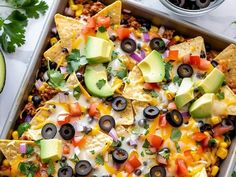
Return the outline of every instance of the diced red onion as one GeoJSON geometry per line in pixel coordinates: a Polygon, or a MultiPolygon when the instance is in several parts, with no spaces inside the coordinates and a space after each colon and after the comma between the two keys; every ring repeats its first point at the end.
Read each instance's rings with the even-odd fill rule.
{"type": "Polygon", "coordinates": [[[161,39],[165,42],[165,46],[167,46],[170,42],[171,41],[165,38],[163,38],[161,39]]]}
{"type": "Polygon", "coordinates": [[[146,56],[145,51],[143,50],[141,50],[140,53],[141,58],[144,59],[146,56]]]}
{"type": "Polygon", "coordinates": [[[158,33],[161,37],[163,35],[165,31],[165,27],[163,26],[162,25],[159,29],[158,33]]]}
{"type": "Polygon", "coordinates": [[[109,133],[109,134],[112,138],[114,141],[118,141],[118,136],[115,129],[113,128],[112,128],[109,133]]]}
{"type": "Polygon", "coordinates": [[[189,115],[189,113],[187,112],[181,112],[181,115],[184,117],[188,117],[189,115]]]}
{"type": "Polygon", "coordinates": [[[39,79],[38,79],[35,84],[35,87],[38,89],[42,86],[43,82],[39,79]]]}
{"type": "Polygon", "coordinates": [[[166,50],[162,55],[163,58],[167,58],[169,55],[169,50],[166,50]]]}
{"type": "Polygon", "coordinates": [[[65,67],[60,67],[60,70],[62,74],[65,74],[67,72],[67,68],[65,67]]]}
{"type": "Polygon", "coordinates": [[[21,143],[20,146],[20,152],[21,154],[25,154],[27,150],[26,143],[21,143]]]}
{"type": "Polygon", "coordinates": [[[63,93],[59,93],[58,96],[59,94],[59,102],[62,103],[66,103],[68,98],[68,96],[63,93]]]}
{"type": "Polygon", "coordinates": [[[149,42],[150,41],[150,37],[148,33],[149,32],[144,32],[143,34],[143,38],[145,42],[149,42]]]}
{"type": "Polygon", "coordinates": [[[131,13],[131,11],[127,9],[123,9],[123,12],[127,13],[131,13]]]}
{"type": "Polygon", "coordinates": [[[137,142],[136,139],[130,138],[129,143],[130,146],[137,146],[137,142]]]}
{"type": "Polygon", "coordinates": [[[57,28],[55,27],[53,27],[51,31],[53,34],[57,34],[57,28]]]}
{"type": "Polygon", "coordinates": [[[25,122],[30,122],[32,118],[30,115],[27,115],[25,119],[25,122]]]}
{"type": "Polygon", "coordinates": [[[142,61],[142,59],[138,54],[134,53],[132,53],[131,55],[130,53],[130,57],[136,61],[138,62],[142,61]]]}
{"type": "Polygon", "coordinates": [[[64,13],[65,11],[65,15],[72,16],[73,18],[75,14],[74,11],[73,11],[68,7],[66,7],[64,13]]]}

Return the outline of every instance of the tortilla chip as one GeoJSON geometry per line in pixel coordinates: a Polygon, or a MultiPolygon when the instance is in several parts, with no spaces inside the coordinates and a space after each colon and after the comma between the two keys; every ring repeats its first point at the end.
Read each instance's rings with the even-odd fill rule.
{"type": "Polygon", "coordinates": [[[49,60],[53,62],[55,62],[59,65],[66,66],[67,64],[66,60],[65,62],[66,54],[62,52],[63,47],[61,45],[61,41],[59,41],[50,48],[48,50],[44,52],[44,57],[49,60]]]}
{"type": "Polygon", "coordinates": [[[59,35],[61,40],[61,46],[67,48],[69,52],[72,50],[73,46],[73,42],[74,42],[79,38],[81,30],[83,25],[77,20],[73,18],[64,16],[59,14],[56,14],[54,18],[55,20],[56,25],[58,32],[59,35]]]}
{"type": "Polygon", "coordinates": [[[91,135],[87,136],[87,140],[85,145],[85,149],[88,151],[86,152],[95,151],[96,154],[102,153],[106,151],[108,147],[112,144],[113,141],[111,137],[104,133],[100,131],[97,132],[93,135],[91,135]]]}
{"type": "Polygon", "coordinates": [[[218,63],[222,64],[227,67],[226,72],[224,72],[226,80],[227,83],[231,85],[236,85],[236,46],[235,44],[231,44],[226,48],[218,55],[217,55],[215,59],[218,63]]]}
{"type": "Polygon", "coordinates": [[[8,161],[9,161],[10,165],[12,165],[16,159],[19,160],[19,159],[22,160],[23,158],[21,156],[20,149],[20,145],[23,143],[30,145],[35,145],[34,142],[34,141],[17,140],[0,140],[0,150],[8,161]]]}
{"type": "Polygon", "coordinates": [[[144,81],[141,70],[140,70],[136,65],[130,73],[129,73],[128,77],[129,83],[126,83],[124,88],[123,95],[125,98],[135,100],[147,102],[151,102],[151,103],[155,102],[155,99],[152,98],[150,94],[147,93],[143,90],[144,86],[144,81]]]}
{"type": "Polygon", "coordinates": [[[236,96],[232,90],[227,86],[225,86],[220,90],[223,92],[224,92],[225,99],[226,99],[228,104],[227,107],[227,111],[228,115],[236,115],[236,96]]]}
{"type": "Polygon", "coordinates": [[[129,100],[127,100],[127,106],[125,110],[121,111],[114,111],[112,108],[111,112],[111,116],[113,116],[115,120],[117,126],[118,125],[132,125],[134,122],[134,117],[131,101],[129,100]]]}
{"type": "Polygon", "coordinates": [[[127,128],[123,127],[125,126],[119,125],[116,127],[116,132],[119,138],[120,137],[125,137],[129,136],[129,132],[128,132],[127,128]]]}
{"type": "Polygon", "coordinates": [[[107,16],[111,17],[112,23],[112,24],[116,25],[120,25],[121,18],[121,14],[122,2],[120,1],[115,1],[115,2],[108,6],[107,6],[95,15],[94,16],[96,19],[99,16],[107,16]]]}
{"type": "Polygon", "coordinates": [[[175,45],[171,46],[170,49],[171,50],[178,50],[179,52],[179,58],[182,58],[183,56],[191,54],[191,55],[195,56],[199,56],[201,55],[201,51],[202,51],[206,54],[205,46],[204,44],[204,40],[201,36],[197,36],[199,37],[194,38],[182,43],[175,45]]]}
{"type": "Polygon", "coordinates": [[[148,106],[150,105],[146,102],[134,101],[132,101],[132,105],[134,110],[135,115],[139,115],[141,113],[142,114],[144,109],[148,106]]]}

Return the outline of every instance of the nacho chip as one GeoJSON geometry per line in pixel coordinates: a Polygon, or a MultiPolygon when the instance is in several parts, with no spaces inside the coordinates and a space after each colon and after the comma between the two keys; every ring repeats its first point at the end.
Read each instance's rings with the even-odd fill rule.
{"type": "Polygon", "coordinates": [[[30,145],[35,145],[33,141],[17,140],[0,140],[0,150],[8,161],[9,161],[10,165],[12,165],[13,164],[15,160],[19,160],[20,163],[20,160],[23,160],[23,157],[21,157],[20,149],[20,145],[23,143],[30,145]]]}
{"type": "Polygon", "coordinates": [[[146,102],[134,101],[132,101],[132,105],[134,110],[135,115],[139,115],[140,113],[143,114],[143,110],[148,106],[150,105],[146,102]]]}
{"type": "Polygon", "coordinates": [[[111,112],[111,116],[113,116],[115,120],[117,126],[118,125],[132,125],[134,121],[134,117],[131,101],[129,100],[127,100],[127,106],[125,110],[121,111],[114,111],[112,108],[111,112]]]}
{"type": "Polygon", "coordinates": [[[204,44],[204,40],[201,36],[197,36],[199,37],[194,38],[182,43],[175,45],[171,46],[170,49],[171,50],[178,50],[179,52],[179,58],[182,58],[183,56],[191,54],[191,55],[195,56],[199,56],[201,55],[201,51],[202,51],[206,54],[205,46],[204,44]]]}
{"type": "Polygon", "coordinates": [[[111,4],[112,5],[107,6],[95,15],[94,16],[96,19],[99,16],[107,16],[111,17],[112,23],[115,25],[120,25],[121,17],[121,13],[122,3],[121,1],[117,1],[111,4]]]}
{"type": "Polygon", "coordinates": [[[224,65],[226,68],[224,74],[225,74],[226,82],[230,85],[235,85],[236,87],[236,46],[235,44],[231,44],[226,48],[218,55],[216,56],[215,60],[220,64],[224,65]]]}
{"type": "Polygon", "coordinates": [[[150,94],[146,93],[143,88],[144,88],[144,81],[141,70],[140,70],[136,65],[130,73],[129,73],[128,77],[129,83],[126,83],[124,88],[123,95],[125,98],[135,100],[147,102],[155,103],[155,99],[152,98],[150,94]]]}
{"type": "Polygon", "coordinates": [[[63,46],[62,48],[61,41],[59,41],[55,44],[45,52],[44,53],[44,57],[48,60],[53,61],[51,62],[56,62],[59,66],[63,65],[61,66],[66,66],[67,64],[65,58],[66,58],[66,54],[62,52],[63,46]]]}
{"type": "Polygon", "coordinates": [[[56,25],[58,32],[59,35],[61,40],[61,46],[67,48],[69,52],[71,51],[73,47],[73,43],[76,42],[80,35],[81,30],[83,25],[77,20],[73,18],[68,17],[58,14],[56,14],[54,18],[55,20],[56,25]]]}

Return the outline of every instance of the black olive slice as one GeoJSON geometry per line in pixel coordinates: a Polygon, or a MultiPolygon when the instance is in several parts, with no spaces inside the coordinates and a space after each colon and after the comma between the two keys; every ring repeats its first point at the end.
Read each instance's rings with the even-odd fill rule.
{"type": "Polygon", "coordinates": [[[143,110],[143,114],[145,118],[149,119],[153,119],[157,117],[159,115],[160,111],[157,107],[153,106],[148,106],[143,110]]]}
{"type": "Polygon", "coordinates": [[[155,50],[161,53],[165,52],[166,48],[165,43],[161,38],[154,38],[150,41],[149,45],[152,50],[155,50]]]}
{"type": "Polygon", "coordinates": [[[72,177],[73,175],[73,169],[69,166],[63,166],[65,167],[61,167],[58,171],[58,177],[72,177]]]}
{"type": "Polygon", "coordinates": [[[204,123],[204,124],[200,126],[200,130],[201,132],[210,131],[212,130],[212,126],[210,124],[204,123]]]}
{"type": "Polygon", "coordinates": [[[196,4],[199,8],[203,8],[208,7],[211,1],[212,0],[196,0],[196,4]]]}
{"type": "Polygon", "coordinates": [[[75,172],[77,176],[86,176],[90,174],[92,170],[92,167],[89,161],[84,160],[80,160],[80,161],[76,163],[75,168],[75,172]]]}
{"type": "Polygon", "coordinates": [[[115,121],[113,117],[109,115],[106,115],[102,116],[99,120],[99,125],[100,127],[103,131],[108,133],[112,128],[115,128],[115,121]]]}
{"type": "Polygon", "coordinates": [[[123,163],[127,160],[128,156],[128,155],[127,151],[121,148],[119,148],[115,149],[112,153],[112,156],[113,160],[117,163],[123,163]]]}
{"type": "Polygon", "coordinates": [[[166,177],[166,171],[164,167],[156,165],[157,166],[153,166],[150,170],[150,177],[166,177]]]}
{"type": "Polygon", "coordinates": [[[193,69],[190,65],[186,64],[183,64],[179,65],[179,66],[177,70],[177,73],[180,78],[191,77],[193,73],[193,69]]]}
{"type": "Polygon", "coordinates": [[[219,64],[217,61],[213,60],[212,59],[211,63],[213,67],[217,67],[219,64]]]}
{"type": "Polygon", "coordinates": [[[183,117],[181,113],[177,110],[173,110],[169,112],[166,114],[166,119],[170,125],[172,125],[174,127],[178,127],[182,125],[183,123],[183,117]]]}
{"type": "Polygon", "coordinates": [[[133,39],[129,38],[124,39],[121,43],[121,48],[124,52],[129,53],[133,53],[136,49],[136,43],[133,39]]]}
{"type": "Polygon", "coordinates": [[[118,96],[114,98],[112,102],[112,108],[116,111],[121,111],[125,110],[125,109],[127,106],[127,101],[124,97],[120,96],[118,96]]]}
{"type": "Polygon", "coordinates": [[[36,95],[35,94],[32,98],[33,103],[36,107],[37,106],[41,103],[42,100],[40,96],[36,95]]]}
{"type": "Polygon", "coordinates": [[[41,131],[41,134],[44,139],[53,139],[55,136],[57,132],[57,128],[54,124],[50,123],[48,123],[44,125],[41,131]]]}
{"type": "Polygon", "coordinates": [[[73,126],[69,123],[65,124],[63,124],[60,129],[59,132],[61,136],[64,140],[70,140],[74,137],[75,133],[75,130],[73,126]]]}

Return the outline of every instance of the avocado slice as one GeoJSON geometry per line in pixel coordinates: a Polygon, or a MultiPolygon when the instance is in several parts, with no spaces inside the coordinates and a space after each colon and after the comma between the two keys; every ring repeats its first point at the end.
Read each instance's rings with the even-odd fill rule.
{"type": "Polygon", "coordinates": [[[97,64],[95,65],[88,65],[86,68],[84,76],[85,84],[88,90],[91,95],[103,98],[103,97],[107,97],[113,95],[113,91],[114,92],[110,85],[108,84],[107,77],[107,72],[105,67],[101,64],[97,64]],[[101,80],[102,81],[105,83],[100,86],[98,86],[98,84],[101,80]]]}
{"type": "Polygon", "coordinates": [[[160,82],[164,79],[165,73],[165,68],[163,60],[161,55],[155,50],[153,50],[149,55],[145,57],[145,59],[141,61],[138,65],[143,75],[145,82],[151,83],[160,82]]]}
{"type": "Polygon", "coordinates": [[[184,78],[182,81],[180,86],[175,97],[175,102],[177,107],[180,108],[187,104],[189,102],[193,99],[194,99],[194,94],[193,89],[194,91],[193,86],[194,84],[191,78],[184,78]]]}
{"type": "Polygon", "coordinates": [[[88,41],[86,47],[86,55],[87,61],[91,64],[105,63],[111,61],[111,57],[113,48],[113,45],[108,41],[99,37],[88,36],[88,41]]]}
{"type": "Polygon", "coordinates": [[[211,116],[212,114],[212,107],[213,103],[214,95],[213,93],[207,93],[205,94],[198,99],[191,105],[189,110],[190,114],[193,118],[207,118],[211,116]]]}
{"type": "Polygon", "coordinates": [[[2,92],[5,84],[6,74],[6,65],[4,57],[2,52],[1,51],[0,49],[0,94],[2,92]]]}
{"type": "Polygon", "coordinates": [[[41,160],[45,163],[49,161],[50,160],[56,161],[61,159],[62,155],[62,141],[58,139],[44,139],[40,141],[40,156],[41,160]]]}
{"type": "Polygon", "coordinates": [[[224,78],[224,74],[219,70],[220,69],[214,68],[199,85],[199,90],[203,93],[216,93],[222,85],[223,82],[225,77],[224,78]]]}

